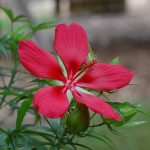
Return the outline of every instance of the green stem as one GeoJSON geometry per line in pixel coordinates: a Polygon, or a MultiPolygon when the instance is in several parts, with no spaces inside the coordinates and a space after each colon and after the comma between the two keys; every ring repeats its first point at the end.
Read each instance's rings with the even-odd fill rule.
{"type": "MultiPolygon", "coordinates": [[[[9,92],[9,89],[12,85],[14,83],[14,79],[17,73],[17,65],[16,67],[17,64],[15,63],[13,71],[12,69],[12,74],[9,82],[7,87],[6,87],[9,92]]],[[[5,98],[8,96],[4,95],[1,100],[0,102],[0,106],[2,106],[3,102],[4,104],[5,98]]]]}
{"type": "Polygon", "coordinates": [[[111,101],[103,92],[102,95],[106,100],[110,102],[111,101]]]}
{"type": "Polygon", "coordinates": [[[47,118],[43,115],[43,117],[44,117],[46,121],[49,125],[53,131],[56,136],[57,139],[59,139],[59,137],[57,133],[53,127],[52,125],[47,118]]]}
{"type": "Polygon", "coordinates": [[[88,126],[91,127],[97,127],[107,124],[104,122],[96,125],[88,126]]]}

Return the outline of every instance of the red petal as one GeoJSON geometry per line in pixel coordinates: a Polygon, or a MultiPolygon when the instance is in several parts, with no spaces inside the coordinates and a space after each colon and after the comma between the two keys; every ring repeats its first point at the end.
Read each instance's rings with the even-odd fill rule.
{"type": "Polygon", "coordinates": [[[39,114],[44,115],[49,118],[59,118],[63,116],[68,109],[69,105],[69,100],[68,102],[67,96],[63,89],[65,88],[61,86],[55,86],[53,87],[46,87],[42,88],[35,94],[33,102],[34,107],[36,108],[39,114]]]}
{"type": "Polygon", "coordinates": [[[25,40],[27,41],[20,41],[19,43],[19,47],[18,51],[21,63],[22,63],[25,68],[35,76],[37,77],[44,78],[49,78],[53,79],[64,80],[63,74],[61,69],[54,56],[49,53],[48,51],[44,50],[37,45],[37,44],[30,40],[25,40]]]}
{"type": "Polygon", "coordinates": [[[101,63],[94,65],[93,69],[89,70],[81,79],[80,78],[77,85],[82,87],[91,88],[91,89],[104,91],[115,90],[123,87],[129,84],[129,83],[133,77],[133,73],[131,71],[124,68],[123,65],[119,65],[105,64],[99,64],[101,63]]]}
{"type": "Polygon", "coordinates": [[[80,25],[74,23],[70,25],[62,24],[58,25],[55,32],[54,48],[64,63],[66,67],[68,74],[75,74],[84,62],[86,61],[88,53],[88,43],[87,36],[84,30],[80,25]]]}
{"type": "Polygon", "coordinates": [[[74,91],[72,92],[74,97],[77,101],[79,103],[85,104],[88,107],[93,111],[110,119],[117,120],[117,121],[121,121],[121,118],[113,108],[104,101],[103,100],[99,98],[94,95],[90,94],[86,94],[78,91],[74,91]]]}

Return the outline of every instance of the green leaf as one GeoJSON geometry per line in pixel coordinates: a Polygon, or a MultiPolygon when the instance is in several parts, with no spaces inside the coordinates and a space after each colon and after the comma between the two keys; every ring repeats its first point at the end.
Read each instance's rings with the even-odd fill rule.
{"type": "Polygon", "coordinates": [[[134,127],[135,126],[143,124],[149,122],[147,121],[135,121],[137,122],[132,122],[124,125],[123,127],[126,128],[134,127]]]}
{"type": "Polygon", "coordinates": [[[48,120],[51,124],[54,130],[59,132],[60,130],[60,119],[51,119],[49,118],[48,120]]]}
{"type": "Polygon", "coordinates": [[[105,143],[107,145],[112,149],[114,149],[114,144],[113,143],[107,136],[103,135],[98,135],[97,133],[93,132],[91,133],[93,134],[90,134],[86,135],[90,137],[98,140],[105,143]]]}
{"type": "Polygon", "coordinates": [[[119,57],[114,58],[111,62],[111,64],[119,64],[120,62],[119,61],[119,57]]]}
{"type": "Polygon", "coordinates": [[[1,39],[0,40],[0,45],[2,45],[9,54],[12,54],[17,56],[17,49],[18,51],[17,47],[18,49],[18,44],[14,41],[10,35],[6,36],[1,39]]]}
{"type": "Polygon", "coordinates": [[[41,117],[38,113],[36,109],[35,111],[35,108],[32,107],[31,109],[32,109],[35,119],[34,124],[36,124],[40,121],[41,117]]]}
{"type": "Polygon", "coordinates": [[[8,101],[9,102],[5,102],[5,104],[0,107],[0,109],[4,108],[5,106],[10,105],[18,100],[17,99],[15,96],[15,98],[8,101]]]}
{"type": "Polygon", "coordinates": [[[139,111],[140,113],[140,110],[138,106],[131,104],[127,102],[123,103],[115,102],[109,102],[109,103],[118,113],[122,118],[122,121],[119,122],[114,120],[109,120],[108,123],[115,126],[119,127],[125,124],[131,120],[139,111]]]}
{"type": "Polygon", "coordinates": [[[89,43],[88,47],[89,47],[88,59],[89,61],[96,60],[96,58],[90,45],[89,43]]]}
{"type": "Polygon", "coordinates": [[[29,98],[28,100],[24,100],[24,102],[22,102],[22,103],[17,114],[16,124],[16,128],[19,129],[21,126],[26,113],[30,107],[32,102],[29,98]]]}
{"type": "Polygon", "coordinates": [[[12,96],[18,96],[19,94],[15,92],[7,91],[9,92],[5,91],[4,92],[0,92],[0,95],[7,96],[11,95],[12,96]]]}
{"type": "Polygon", "coordinates": [[[19,144],[22,145],[22,148],[20,149],[19,148],[15,146],[17,150],[31,150],[31,149],[34,150],[32,149],[41,150],[47,150],[44,145],[50,145],[50,143],[43,142],[39,139],[37,140],[35,136],[35,138],[30,135],[25,135],[19,134],[19,136],[17,135],[14,141],[14,144],[19,145],[19,144]]]}
{"type": "Polygon", "coordinates": [[[12,20],[15,21],[19,21],[17,22],[21,21],[19,22],[23,21],[27,21],[27,17],[23,15],[19,15],[17,16],[12,20]]]}
{"type": "Polygon", "coordinates": [[[72,99],[70,103],[70,106],[73,107],[77,105],[77,103],[75,99],[72,99]]]}
{"type": "Polygon", "coordinates": [[[0,39],[0,55],[1,53],[4,57],[8,58],[9,57],[11,53],[9,52],[11,52],[9,48],[10,42],[10,38],[6,37],[4,37],[0,39]]]}
{"type": "Polygon", "coordinates": [[[28,31],[29,29],[30,28],[26,25],[22,25],[20,26],[15,29],[14,30],[12,34],[12,37],[14,41],[18,41],[22,40],[31,39],[33,35],[34,34],[28,31]]]}
{"type": "Polygon", "coordinates": [[[79,147],[82,147],[89,150],[93,150],[93,149],[84,145],[77,143],[72,143],[75,145],[79,147]]]}
{"type": "Polygon", "coordinates": [[[36,32],[40,30],[51,28],[56,26],[56,22],[43,22],[32,26],[33,32],[36,32]]]}
{"type": "Polygon", "coordinates": [[[56,146],[53,146],[49,149],[52,150],[58,150],[60,149],[56,146]]]}
{"type": "Polygon", "coordinates": [[[0,6],[0,9],[2,9],[10,19],[12,22],[13,20],[14,16],[12,11],[9,9],[3,8],[5,7],[0,6]]]}
{"type": "Polygon", "coordinates": [[[74,144],[71,143],[70,144],[68,144],[69,146],[66,145],[65,147],[65,150],[77,150],[77,149],[74,144]],[[70,146],[72,146],[70,147],[70,146]],[[72,147],[72,148],[71,148],[72,147]]]}
{"type": "Polygon", "coordinates": [[[50,135],[50,134],[38,131],[28,130],[24,130],[20,132],[23,134],[31,135],[38,136],[39,136],[45,139],[51,143],[54,143],[54,139],[55,141],[54,136],[50,135]],[[52,137],[52,138],[51,139],[51,137],[52,137]]]}
{"type": "Polygon", "coordinates": [[[6,133],[6,130],[2,128],[0,128],[0,135],[2,133],[6,133]]]}
{"type": "Polygon", "coordinates": [[[0,42],[0,55],[1,53],[4,57],[8,58],[10,54],[10,53],[6,47],[4,46],[6,45],[2,45],[0,42]]]}

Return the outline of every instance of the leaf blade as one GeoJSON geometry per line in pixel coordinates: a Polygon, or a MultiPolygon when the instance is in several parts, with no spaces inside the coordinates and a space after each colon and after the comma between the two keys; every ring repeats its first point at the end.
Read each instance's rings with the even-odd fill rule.
{"type": "Polygon", "coordinates": [[[16,124],[16,128],[19,129],[21,126],[24,118],[27,112],[31,105],[32,101],[29,99],[27,100],[25,100],[21,105],[19,110],[17,114],[16,124]]]}

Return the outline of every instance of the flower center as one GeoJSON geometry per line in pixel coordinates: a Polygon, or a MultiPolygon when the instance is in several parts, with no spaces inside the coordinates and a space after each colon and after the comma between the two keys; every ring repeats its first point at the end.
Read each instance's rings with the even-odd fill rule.
{"type": "Polygon", "coordinates": [[[70,89],[76,85],[72,82],[71,78],[70,80],[69,78],[65,84],[66,88],[69,89],[70,89]]]}
{"type": "Polygon", "coordinates": [[[77,80],[83,76],[88,70],[92,69],[93,66],[97,63],[96,60],[91,60],[93,61],[88,62],[82,66],[81,70],[78,72],[73,76],[69,76],[69,77],[65,83],[65,88],[66,90],[71,89],[69,90],[73,89],[76,85],[77,80]]]}

